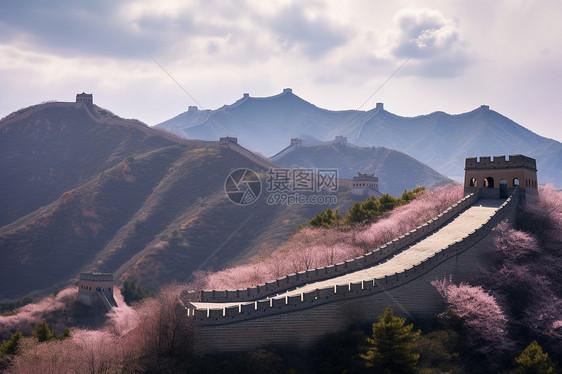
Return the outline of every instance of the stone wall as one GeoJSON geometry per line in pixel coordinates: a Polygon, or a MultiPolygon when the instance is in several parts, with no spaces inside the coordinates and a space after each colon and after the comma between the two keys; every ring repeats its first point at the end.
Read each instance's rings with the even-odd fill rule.
{"type": "Polygon", "coordinates": [[[201,291],[196,299],[203,302],[227,302],[257,300],[272,294],[278,293],[306,283],[328,279],[353,271],[372,266],[405,247],[414,243],[423,237],[441,227],[478,200],[478,191],[465,197],[431,220],[386,244],[362,256],[333,265],[304,271],[286,276],[258,286],[238,290],[206,291],[201,291]]]}
{"type": "Polygon", "coordinates": [[[338,331],[353,323],[374,322],[388,305],[399,315],[414,319],[421,315],[433,314],[443,310],[443,302],[430,281],[451,277],[454,282],[470,280],[488,260],[493,237],[492,229],[503,219],[514,221],[518,195],[516,191],[488,221],[461,241],[453,243],[446,248],[411,268],[391,276],[331,287],[280,299],[269,299],[221,309],[201,309],[189,308],[188,313],[193,316],[195,323],[195,351],[199,352],[247,350],[270,344],[308,345],[325,334],[338,331]]]}
{"type": "Polygon", "coordinates": [[[243,155],[259,165],[267,169],[272,168],[279,168],[279,166],[272,162],[268,159],[262,157],[254,153],[238,144],[236,138],[220,138],[219,145],[223,148],[228,148],[243,155]],[[232,141],[229,139],[236,139],[236,141],[232,141]]]}

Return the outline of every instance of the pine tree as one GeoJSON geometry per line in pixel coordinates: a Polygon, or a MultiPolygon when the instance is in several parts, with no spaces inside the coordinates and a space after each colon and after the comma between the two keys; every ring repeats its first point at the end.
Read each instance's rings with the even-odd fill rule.
{"type": "Polygon", "coordinates": [[[393,209],[397,206],[400,205],[400,200],[395,198],[388,194],[385,194],[380,197],[378,201],[380,206],[379,210],[381,214],[384,212],[389,211],[393,209]]]}
{"type": "Polygon", "coordinates": [[[417,341],[420,335],[420,331],[412,331],[413,324],[405,325],[405,319],[394,316],[391,308],[387,307],[383,316],[379,316],[379,321],[372,324],[372,336],[367,339],[369,345],[365,354],[360,355],[366,362],[366,366],[374,368],[377,372],[390,373],[409,373],[414,372],[420,355],[413,352],[417,345],[417,341]]]}
{"type": "Polygon", "coordinates": [[[368,215],[364,208],[362,204],[358,202],[356,202],[349,211],[345,217],[345,222],[348,224],[353,224],[365,221],[368,217],[368,215]]]}
{"type": "Polygon", "coordinates": [[[11,336],[10,340],[6,341],[1,345],[0,346],[0,357],[7,355],[17,355],[19,352],[21,346],[22,334],[18,331],[17,331],[11,336]]]}
{"type": "Polygon", "coordinates": [[[127,305],[131,305],[133,302],[140,301],[146,298],[153,297],[154,295],[153,293],[143,288],[139,285],[137,285],[133,282],[127,280],[123,282],[123,287],[121,291],[124,300],[127,305]]]}
{"type": "Polygon", "coordinates": [[[55,339],[55,335],[54,331],[49,329],[48,323],[44,320],[38,325],[37,325],[32,333],[32,336],[38,339],[39,342],[47,342],[51,340],[55,339]]]}
{"type": "Polygon", "coordinates": [[[515,358],[514,363],[516,367],[515,369],[515,373],[520,374],[544,374],[557,373],[553,363],[546,352],[543,353],[542,347],[534,340],[519,356],[515,358]]]}
{"type": "Polygon", "coordinates": [[[317,214],[308,222],[313,227],[323,227],[327,228],[333,226],[331,225],[338,224],[341,220],[341,216],[338,210],[333,211],[330,207],[327,210],[317,214]]]}

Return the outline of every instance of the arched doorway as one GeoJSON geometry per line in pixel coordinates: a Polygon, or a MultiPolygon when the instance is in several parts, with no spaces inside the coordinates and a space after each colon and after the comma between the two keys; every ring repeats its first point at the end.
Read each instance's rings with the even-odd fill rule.
{"type": "Polygon", "coordinates": [[[494,188],[494,179],[491,177],[486,177],[484,181],[484,187],[489,188],[494,188]]]}
{"type": "Polygon", "coordinates": [[[478,183],[476,179],[477,178],[471,178],[470,181],[470,187],[477,187],[478,183]]]}
{"type": "Polygon", "coordinates": [[[500,191],[500,198],[506,198],[508,197],[508,193],[507,182],[505,179],[501,179],[499,183],[500,191]]]}
{"type": "Polygon", "coordinates": [[[519,186],[519,180],[518,178],[514,178],[513,181],[513,187],[519,186]]]}

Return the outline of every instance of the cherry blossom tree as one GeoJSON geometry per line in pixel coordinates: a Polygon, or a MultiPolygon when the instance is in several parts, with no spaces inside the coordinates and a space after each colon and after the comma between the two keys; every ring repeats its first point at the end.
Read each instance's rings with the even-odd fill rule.
{"type": "Polygon", "coordinates": [[[508,348],[511,343],[507,336],[507,318],[493,295],[486,291],[481,286],[473,286],[467,283],[462,283],[456,285],[446,279],[432,281],[431,283],[444,298],[449,308],[458,316],[462,319],[463,323],[467,326],[471,343],[477,350],[487,355],[489,355],[508,348]]]}
{"type": "Polygon", "coordinates": [[[383,214],[377,221],[349,228],[332,227],[328,228],[302,228],[286,243],[267,257],[255,258],[246,264],[216,272],[197,272],[191,286],[197,289],[240,289],[262,284],[283,276],[313,268],[331,265],[363,255],[400,236],[438,215],[463,197],[463,187],[456,185],[449,185],[422,192],[415,200],[383,214]]]}

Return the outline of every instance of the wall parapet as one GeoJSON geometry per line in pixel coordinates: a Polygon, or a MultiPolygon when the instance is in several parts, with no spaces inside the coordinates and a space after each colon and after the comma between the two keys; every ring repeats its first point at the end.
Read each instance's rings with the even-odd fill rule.
{"type": "Polygon", "coordinates": [[[465,161],[465,170],[494,169],[502,169],[525,168],[536,171],[536,160],[532,158],[520,154],[518,155],[509,155],[509,159],[507,161],[505,156],[495,156],[492,158],[488,156],[476,157],[468,157],[465,161]]]}
{"type": "MultiPolygon", "coordinates": [[[[508,216],[513,217],[517,207],[518,191],[514,192],[486,222],[461,240],[457,241],[410,268],[398,273],[384,277],[364,280],[359,282],[337,285],[295,295],[278,298],[272,298],[247,302],[236,305],[218,309],[212,309],[196,308],[193,304],[188,303],[187,311],[188,315],[193,316],[195,323],[200,326],[207,326],[222,325],[284,313],[311,308],[319,305],[368,296],[404,285],[420,277],[449,259],[459,255],[473,246],[488,235],[496,225],[508,216]]],[[[226,291],[216,291],[222,294],[226,295],[226,291]]]]}
{"type": "Polygon", "coordinates": [[[219,142],[223,148],[228,148],[243,155],[244,156],[250,159],[259,165],[267,169],[270,168],[279,168],[276,164],[270,160],[260,156],[247,149],[236,142],[228,141],[222,141],[227,138],[221,138],[219,142]]]}
{"type": "Polygon", "coordinates": [[[309,282],[324,280],[375,265],[384,259],[407,246],[411,245],[443,225],[477,201],[480,197],[477,191],[466,196],[440,214],[416,228],[393,240],[361,256],[333,265],[308,270],[288,275],[257,286],[235,290],[200,290],[199,301],[204,302],[231,302],[255,300],[293,288],[309,282]]]}

